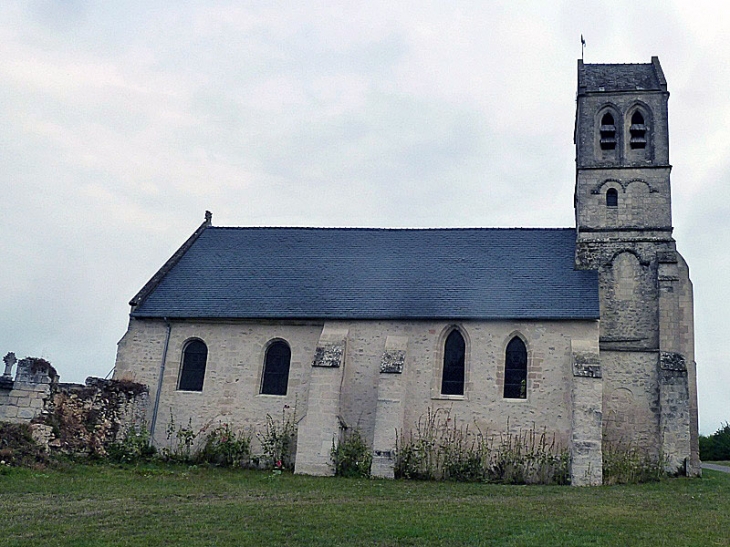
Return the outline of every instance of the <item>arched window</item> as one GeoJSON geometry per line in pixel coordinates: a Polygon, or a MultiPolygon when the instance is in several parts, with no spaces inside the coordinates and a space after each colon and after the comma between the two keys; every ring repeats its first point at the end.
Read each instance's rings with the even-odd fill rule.
{"type": "Polygon", "coordinates": [[[606,205],[609,207],[618,207],[618,194],[617,189],[611,188],[606,191],[606,205]]]}
{"type": "Polygon", "coordinates": [[[615,121],[613,115],[607,112],[601,119],[600,134],[600,145],[602,150],[614,150],[616,147],[616,132],[615,121]]]}
{"type": "Polygon", "coordinates": [[[520,338],[515,336],[509,343],[506,348],[505,371],[504,398],[514,398],[525,399],[527,394],[527,353],[525,344],[520,338]]]}
{"type": "Polygon", "coordinates": [[[178,389],[185,391],[202,391],[205,373],[208,350],[206,344],[200,340],[192,340],[186,344],[183,354],[182,368],[180,373],[178,389]]]}
{"type": "Polygon", "coordinates": [[[637,110],[632,116],[630,130],[630,147],[633,149],[645,149],[647,141],[646,136],[647,129],[643,115],[637,110]]]}
{"type": "Polygon", "coordinates": [[[261,388],[261,393],[271,395],[286,395],[287,391],[288,379],[291,357],[291,350],[287,343],[280,341],[274,341],[268,348],[266,353],[261,388]]]}
{"type": "Polygon", "coordinates": [[[465,361],[465,342],[463,337],[459,331],[455,329],[448,336],[445,342],[441,393],[445,395],[464,395],[465,361]]]}

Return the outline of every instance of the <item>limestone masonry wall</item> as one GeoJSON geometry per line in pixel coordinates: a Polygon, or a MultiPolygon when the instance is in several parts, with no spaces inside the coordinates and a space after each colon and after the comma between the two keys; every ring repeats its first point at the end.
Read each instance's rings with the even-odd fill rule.
{"type": "MultiPolygon", "coordinates": [[[[598,348],[598,321],[475,321],[455,323],[440,321],[332,321],[324,323],[281,321],[255,322],[231,322],[132,320],[120,344],[114,377],[146,384],[152,397],[147,421],[151,420],[161,370],[162,378],[153,440],[160,445],[170,445],[166,432],[170,424],[190,426],[195,432],[222,421],[238,429],[260,430],[264,427],[267,414],[278,418],[284,409],[296,410],[299,432],[296,472],[330,474],[329,453],[342,428],[358,428],[376,452],[377,474],[391,477],[395,432],[410,431],[429,410],[449,410],[455,426],[477,427],[486,434],[513,433],[533,429],[555,435],[558,443],[567,449],[572,441],[573,359],[571,344],[574,340],[588,340],[592,347],[598,348]],[[455,326],[463,334],[466,344],[464,396],[440,394],[444,339],[455,326]],[[284,340],[292,350],[287,395],[262,395],[260,389],[267,346],[275,340],[284,340]],[[525,399],[503,398],[505,350],[514,335],[523,338],[529,354],[525,399]],[[208,355],[202,392],[179,391],[178,383],[185,344],[195,338],[206,343],[208,355]],[[154,341],[151,345],[142,342],[148,338],[154,341]]],[[[582,399],[600,410],[600,393],[591,388],[582,399]]],[[[593,430],[586,434],[598,445],[600,462],[600,435],[593,430]]]]}

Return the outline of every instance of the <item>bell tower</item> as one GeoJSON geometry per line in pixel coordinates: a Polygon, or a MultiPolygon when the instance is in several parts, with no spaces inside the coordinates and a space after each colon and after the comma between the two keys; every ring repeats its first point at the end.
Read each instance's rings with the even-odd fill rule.
{"type": "Polygon", "coordinates": [[[626,240],[644,239],[648,236],[670,242],[672,234],[668,126],[668,92],[665,78],[657,57],[653,57],[651,64],[585,64],[578,60],[578,86],[575,134],[577,174],[575,198],[576,224],[582,242],[604,237],[597,235],[611,233],[611,237],[626,240]]]}
{"type": "Polygon", "coordinates": [[[692,288],[686,263],[677,252],[672,232],[668,123],[668,87],[658,57],[652,57],[650,64],[586,64],[578,60],[578,86],[575,130],[576,160],[575,211],[577,240],[576,259],[577,268],[598,270],[600,297],[600,357],[604,383],[603,424],[605,441],[616,444],[629,443],[656,456],[669,457],[668,470],[695,474],[698,469],[696,392],[694,366],[692,288]]]}

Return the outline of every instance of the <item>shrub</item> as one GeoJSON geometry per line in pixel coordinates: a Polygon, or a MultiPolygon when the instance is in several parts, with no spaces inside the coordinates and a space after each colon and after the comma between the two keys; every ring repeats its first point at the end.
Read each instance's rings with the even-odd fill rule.
{"type": "Polygon", "coordinates": [[[331,456],[335,471],[335,476],[352,477],[369,477],[372,460],[372,454],[369,449],[364,438],[358,429],[353,429],[345,431],[341,441],[335,446],[334,441],[331,452],[331,456]]]}
{"type": "Polygon", "coordinates": [[[22,423],[12,423],[0,422],[0,460],[3,472],[12,466],[21,466],[26,467],[43,466],[49,463],[49,459],[47,454],[42,447],[35,442],[32,436],[30,425],[22,423]]]}
{"type": "Polygon", "coordinates": [[[221,466],[238,467],[245,467],[249,465],[251,453],[250,449],[251,435],[239,431],[234,433],[229,424],[225,423],[219,425],[206,435],[203,445],[195,456],[195,460],[200,463],[208,463],[221,466]]]}
{"type": "Polygon", "coordinates": [[[151,459],[156,453],[155,447],[151,445],[151,441],[149,432],[144,424],[138,427],[134,426],[129,428],[126,432],[122,441],[111,444],[107,449],[108,456],[111,461],[119,463],[135,463],[151,459]]]}

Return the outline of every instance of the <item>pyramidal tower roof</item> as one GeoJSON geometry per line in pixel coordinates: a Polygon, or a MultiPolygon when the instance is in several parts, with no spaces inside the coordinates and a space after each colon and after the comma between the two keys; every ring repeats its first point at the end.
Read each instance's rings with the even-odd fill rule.
{"type": "Polygon", "coordinates": [[[653,56],[650,63],[642,64],[584,64],[582,60],[578,60],[578,94],[603,92],[612,93],[619,92],[656,91],[667,92],[667,84],[658,57],[653,56]]]}

